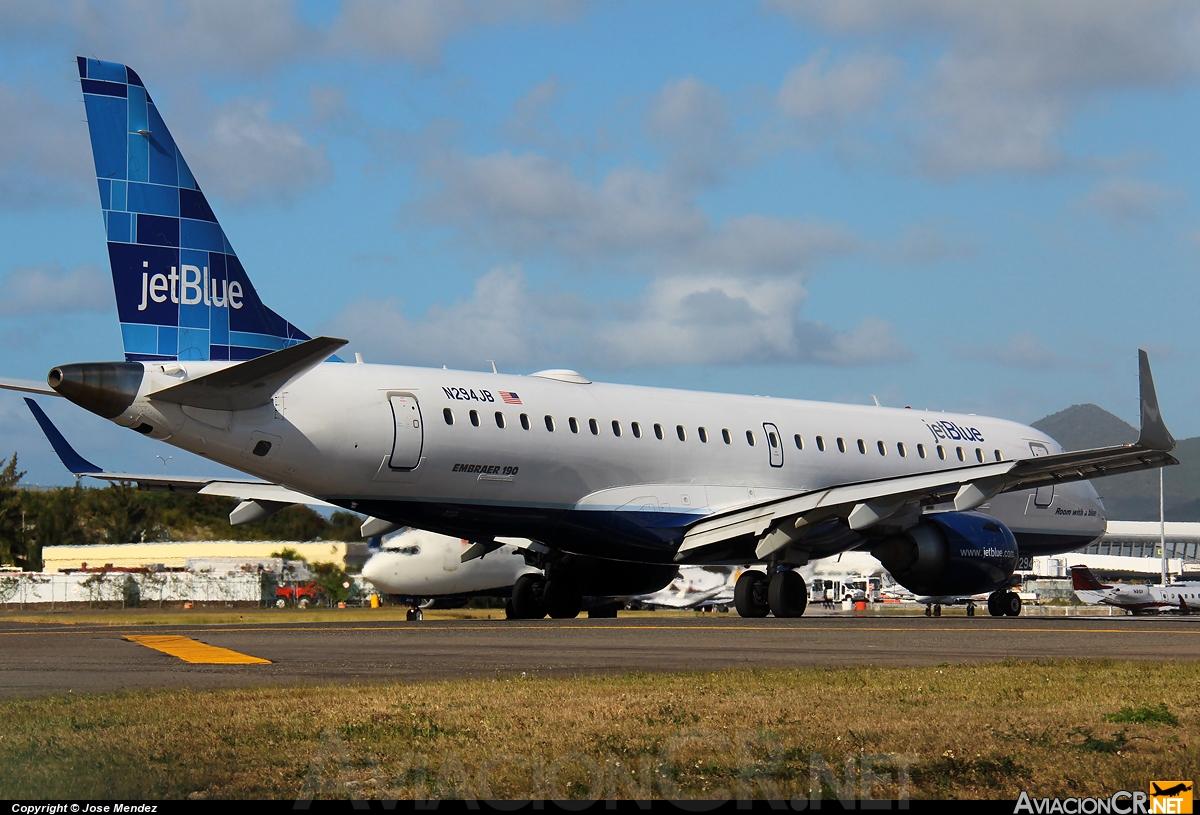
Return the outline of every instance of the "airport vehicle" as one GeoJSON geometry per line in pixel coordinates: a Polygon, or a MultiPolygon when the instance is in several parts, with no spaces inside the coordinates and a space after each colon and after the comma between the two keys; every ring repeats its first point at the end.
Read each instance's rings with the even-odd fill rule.
{"type": "Polygon", "coordinates": [[[1200,582],[1181,582],[1159,586],[1136,584],[1121,584],[1109,585],[1100,582],[1086,565],[1071,566],[1072,587],[1081,601],[1090,604],[1100,604],[1120,607],[1134,614],[1178,613],[1187,615],[1194,608],[1200,608],[1200,582]]]}
{"type": "Polygon", "coordinates": [[[735,605],[742,616],[800,616],[808,593],[797,566],[850,549],[870,551],[904,587],[925,595],[1001,592],[1008,587],[1019,557],[1068,551],[1090,543],[1105,532],[1103,506],[1087,478],[1171,465],[1174,442],[1159,413],[1147,356],[1140,352],[1142,434],[1135,444],[1068,453],[1038,429],[991,417],[594,383],[575,371],[555,369],[524,376],[330,361],[346,340],[309,336],[263,304],[137,73],[123,65],[79,57],[78,63],[98,181],[126,361],[65,364],[51,369],[45,385],[8,381],[6,387],[58,395],[123,427],[247,472],[263,481],[228,487],[241,499],[239,521],[265,516],[292,502],[320,501],[371,515],[363,535],[405,525],[475,541],[464,559],[500,547],[498,537],[527,539],[524,558],[545,575],[520,579],[512,597],[518,617],[544,608],[555,618],[578,614],[587,581],[603,573],[613,594],[639,594],[666,586],[679,564],[763,564],[743,572],[735,587],[735,605]]]}

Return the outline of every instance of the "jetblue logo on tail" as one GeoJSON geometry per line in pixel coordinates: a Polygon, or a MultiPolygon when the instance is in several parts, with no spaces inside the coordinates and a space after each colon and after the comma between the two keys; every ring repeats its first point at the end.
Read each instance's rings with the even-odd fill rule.
{"type": "MultiPolygon", "coordinates": [[[[239,281],[210,280],[208,266],[202,269],[195,266],[183,265],[179,274],[173,265],[168,274],[142,272],[141,301],[137,307],[137,311],[145,311],[150,302],[163,303],[167,301],[177,304],[214,306],[218,308],[242,309],[243,290],[239,281]],[[218,282],[221,286],[218,296],[218,282]]],[[[148,261],[142,265],[148,267],[148,261]]]]}

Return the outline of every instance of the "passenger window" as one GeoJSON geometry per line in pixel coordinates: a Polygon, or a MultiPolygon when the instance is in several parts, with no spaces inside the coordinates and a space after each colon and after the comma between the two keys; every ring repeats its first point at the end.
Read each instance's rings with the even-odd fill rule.
{"type": "Polygon", "coordinates": [[[454,418],[452,410],[449,408],[444,408],[443,413],[444,419],[447,425],[454,425],[454,418]]]}
{"type": "Polygon", "coordinates": [[[554,432],[555,428],[553,417],[549,415],[545,415],[544,419],[546,428],[548,432],[554,432]]]}
{"type": "Polygon", "coordinates": [[[860,454],[865,454],[865,442],[861,439],[857,439],[857,446],[859,450],[860,454]]]}
{"type": "Polygon", "coordinates": [[[778,439],[775,433],[768,431],[767,434],[769,446],[774,449],[779,447],[778,439]]]}
{"type": "Polygon", "coordinates": [[[472,425],[476,427],[480,426],[480,420],[478,412],[473,409],[469,411],[469,417],[472,425]]]}
{"type": "Polygon", "coordinates": [[[506,421],[503,413],[498,410],[495,414],[495,420],[498,428],[504,429],[506,425],[506,421]]]}
{"type": "Polygon", "coordinates": [[[731,435],[729,429],[722,429],[722,436],[723,440],[727,445],[731,444],[731,435]]]}
{"type": "Polygon", "coordinates": [[[925,446],[920,442],[917,446],[917,450],[919,457],[923,459],[926,458],[926,450],[925,446]]]}
{"type": "Polygon", "coordinates": [[[579,427],[577,419],[574,417],[569,417],[568,423],[570,429],[572,433],[579,433],[579,427]]]}
{"type": "Polygon", "coordinates": [[[613,432],[615,437],[621,437],[621,426],[618,420],[612,420],[612,426],[613,432]]]}
{"type": "Polygon", "coordinates": [[[898,442],[897,445],[898,454],[902,457],[906,457],[907,455],[906,445],[902,442],[898,442]]]}
{"type": "Polygon", "coordinates": [[[996,449],[994,452],[995,461],[999,462],[1003,460],[1003,458],[1000,450],[996,449]]]}
{"type": "Polygon", "coordinates": [[[677,436],[680,441],[686,441],[686,433],[685,428],[681,425],[677,425],[677,436]]]}
{"type": "Polygon", "coordinates": [[[531,429],[529,428],[531,427],[529,418],[527,414],[522,413],[520,416],[520,422],[523,429],[527,431],[531,429]]]}
{"type": "Polygon", "coordinates": [[[956,447],[957,456],[960,461],[965,461],[964,451],[962,447],[956,447]]]}
{"type": "Polygon", "coordinates": [[[631,423],[631,429],[632,433],[635,438],[641,438],[641,431],[640,424],[636,421],[631,423]]]}
{"type": "Polygon", "coordinates": [[[698,434],[699,438],[702,443],[707,443],[709,439],[707,431],[705,427],[698,427],[698,434]]]}
{"type": "Polygon", "coordinates": [[[980,448],[976,448],[976,457],[978,462],[981,463],[984,461],[984,456],[982,451],[980,448]]]}
{"type": "Polygon", "coordinates": [[[945,460],[946,456],[944,448],[942,445],[937,445],[936,448],[938,456],[940,460],[945,460]]]}
{"type": "Polygon", "coordinates": [[[801,434],[794,434],[794,442],[797,450],[803,450],[803,440],[801,434]]]}
{"type": "Polygon", "coordinates": [[[664,432],[661,424],[655,423],[654,426],[654,430],[656,437],[660,440],[664,439],[664,432]]]}
{"type": "Polygon", "coordinates": [[[886,447],[884,443],[880,440],[881,441],[877,441],[877,447],[878,451],[881,456],[886,456],[886,447]]]}
{"type": "Polygon", "coordinates": [[[746,432],[746,436],[748,444],[752,447],[756,445],[756,439],[753,431],[747,430],[746,432]]]}
{"type": "Polygon", "coordinates": [[[589,429],[593,435],[598,435],[599,432],[598,427],[598,422],[593,418],[589,420],[589,429]]]}
{"type": "Polygon", "coordinates": [[[824,437],[819,435],[815,437],[818,450],[823,452],[826,449],[825,444],[824,437]]]}

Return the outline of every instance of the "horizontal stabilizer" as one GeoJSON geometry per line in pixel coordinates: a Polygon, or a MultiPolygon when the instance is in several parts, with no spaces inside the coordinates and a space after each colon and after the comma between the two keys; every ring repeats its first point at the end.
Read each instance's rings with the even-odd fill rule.
{"type": "Polygon", "coordinates": [[[49,396],[60,397],[62,396],[43,382],[27,380],[4,378],[0,380],[0,389],[10,390],[49,396]]]}
{"type": "Polygon", "coordinates": [[[102,468],[86,460],[74,449],[35,401],[27,397],[24,400],[63,464],[71,473],[77,476],[88,474],[98,474],[102,472],[102,468]]]}
{"type": "Polygon", "coordinates": [[[343,339],[318,337],[251,360],[238,363],[210,374],[149,394],[150,399],[207,409],[236,411],[253,409],[270,403],[274,394],[291,380],[302,375],[331,356],[349,341],[343,339]]]}

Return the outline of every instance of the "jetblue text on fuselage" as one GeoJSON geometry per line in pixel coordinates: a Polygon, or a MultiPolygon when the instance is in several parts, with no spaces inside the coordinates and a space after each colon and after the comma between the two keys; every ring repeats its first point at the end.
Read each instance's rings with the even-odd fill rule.
{"type": "Polygon", "coordinates": [[[973,441],[984,442],[984,437],[981,431],[976,428],[965,428],[950,421],[926,422],[926,426],[937,440],[973,441]]]}
{"type": "MultiPolygon", "coordinates": [[[[141,300],[137,311],[145,311],[150,302],[162,303],[168,300],[175,304],[192,305],[204,304],[224,308],[240,309],[244,305],[241,301],[244,295],[239,281],[210,280],[208,267],[202,268],[190,265],[182,265],[178,272],[175,266],[170,267],[169,274],[157,273],[152,275],[148,272],[142,272],[141,300]]],[[[149,262],[144,262],[142,267],[147,268],[149,262]]]]}

